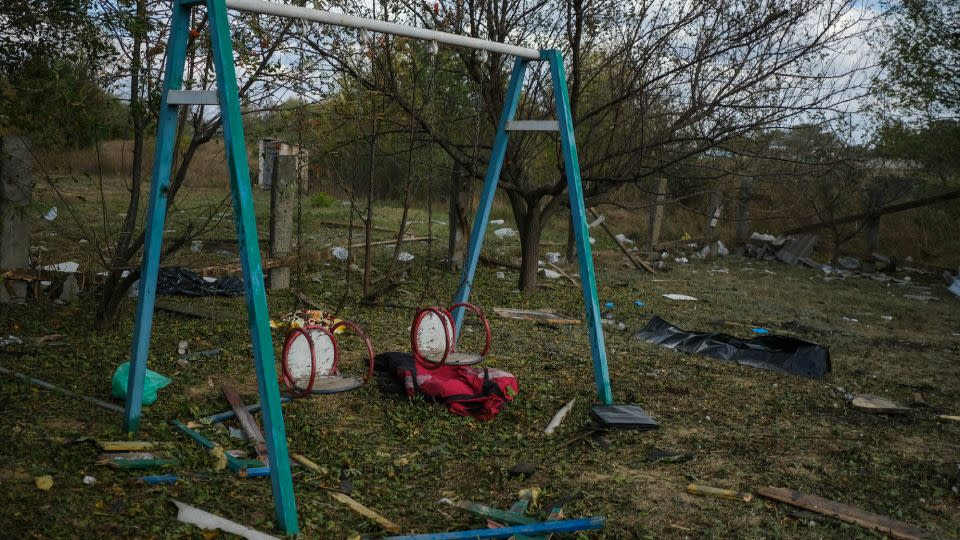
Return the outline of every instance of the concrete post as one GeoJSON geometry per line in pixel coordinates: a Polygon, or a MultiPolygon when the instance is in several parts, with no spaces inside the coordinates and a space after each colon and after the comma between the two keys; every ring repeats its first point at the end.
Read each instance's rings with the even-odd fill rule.
{"type": "MultiPolygon", "coordinates": [[[[28,212],[32,201],[33,171],[31,155],[28,140],[18,136],[2,136],[0,140],[0,269],[27,269],[30,265],[30,242],[31,230],[28,212]]],[[[26,297],[28,284],[21,282],[12,282],[0,288],[0,302],[22,302],[26,297]]]]}
{"type": "Polygon", "coordinates": [[[649,231],[648,239],[651,251],[653,250],[659,242],[664,211],[664,207],[667,193],[667,178],[661,178],[658,181],[656,190],[652,197],[652,203],[649,221],[649,231]]]}
{"type": "MultiPolygon", "coordinates": [[[[297,166],[297,155],[275,155],[272,169],[273,175],[270,186],[271,192],[271,203],[269,237],[269,254],[271,258],[284,257],[291,255],[294,214],[296,208],[298,175],[297,166]]],[[[288,289],[290,282],[290,267],[285,267],[270,269],[269,278],[269,289],[288,289]]]]}
{"type": "Polygon", "coordinates": [[[750,235],[750,202],[752,187],[752,177],[743,177],[740,184],[738,206],[736,229],[736,254],[743,255],[745,250],[744,246],[750,235]]]}

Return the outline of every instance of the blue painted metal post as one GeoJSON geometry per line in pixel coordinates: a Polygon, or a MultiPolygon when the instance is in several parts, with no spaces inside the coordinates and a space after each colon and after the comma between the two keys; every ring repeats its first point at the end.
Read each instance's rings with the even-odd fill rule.
{"type": "MultiPolygon", "coordinates": [[[[513,120],[519,103],[527,61],[521,58],[516,58],[508,85],[504,106],[498,125],[495,139],[469,241],[468,251],[461,277],[459,288],[453,303],[459,303],[468,301],[486,230],[507,148],[509,133],[506,129],[507,122],[513,120]]],[[[453,311],[457,336],[459,336],[464,316],[464,308],[459,308],[453,311]]]]}
{"type": "Polygon", "coordinates": [[[232,198],[245,290],[249,323],[264,424],[275,509],[279,527],[290,535],[298,533],[297,515],[278,383],[261,260],[248,166],[228,16],[225,0],[208,0],[207,5],[214,63],[218,82],[218,95],[224,132],[227,164],[230,172],[232,198]]]}
{"type": "Polygon", "coordinates": [[[597,297],[596,282],[581,182],[581,177],[568,92],[562,57],[558,50],[546,50],[541,53],[543,59],[549,61],[560,131],[561,145],[568,188],[572,223],[577,244],[578,259],[594,370],[595,383],[597,387],[599,400],[604,405],[613,405],[599,305],[597,297]]]}
{"type": "Polygon", "coordinates": [[[138,298],[128,380],[128,388],[124,414],[123,429],[128,433],[138,432],[139,427],[145,374],[151,334],[162,241],[167,205],[167,199],[174,152],[178,106],[167,104],[167,91],[181,89],[188,39],[190,8],[174,2],[172,9],[172,18],[167,47],[168,55],[158,120],[158,128],[147,215],[144,249],[139,282],[138,298]]]}

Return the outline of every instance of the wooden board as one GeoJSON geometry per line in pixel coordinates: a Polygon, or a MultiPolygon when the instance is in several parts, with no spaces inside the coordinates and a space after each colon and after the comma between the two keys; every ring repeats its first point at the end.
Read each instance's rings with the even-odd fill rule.
{"type": "Polygon", "coordinates": [[[400,531],[400,526],[353,499],[345,494],[337,492],[330,492],[330,496],[335,500],[346,506],[358,514],[370,520],[388,532],[395,533],[400,531]]]}
{"type": "Polygon", "coordinates": [[[267,451],[266,442],[259,426],[250,413],[245,407],[236,389],[228,384],[222,384],[222,392],[233,410],[244,432],[250,440],[254,442],[256,452],[259,458],[266,463],[267,461],[267,451]]]}
{"type": "Polygon", "coordinates": [[[813,495],[804,494],[798,491],[790,489],[773,487],[758,487],[754,489],[758,495],[782,502],[870,529],[882,532],[896,538],[906,540],[917,540],[929,538],[928,532],[915,526],[880,515],[871,513],[858,508],[813,495]]]}
{"type": "Polygon", "coordinates": [[[855,396],[851,402],[851,406],[859,410],[870,413],[881,414],[906,414],[910,409],[899,404],[889,399],[883,397],[865,394],[855,396]]]}
{"type": "Polygon", "coordinates": [[[580,320],[561,316],[549,311],[543,310],[533,310],[506,308],[494,308],[493,311],[499,316],[503,318],[515,320],[530,320],[538,322],[553,324],[581,324],[580,320]]]}

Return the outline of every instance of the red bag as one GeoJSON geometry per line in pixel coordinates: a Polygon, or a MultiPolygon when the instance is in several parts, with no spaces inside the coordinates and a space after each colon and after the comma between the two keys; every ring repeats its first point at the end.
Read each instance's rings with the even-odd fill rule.
{"type": "Polygon", "coordinates": [[[471,416],[480,420],[488,420],[494,418],[507,402],[511,401],[519,392],[517,379],[511,374],[505,371],[493,368],[478,368],[466,366],[440,366],[432,369],[413,359],[411,355],[403,353],[385,353],[378,356],[377,364],[386,368],[396,377],[403,381],[404,388],[407,394],[412,397],[419,394],[445,404],[451,413],[464,416],[471,416]]]}

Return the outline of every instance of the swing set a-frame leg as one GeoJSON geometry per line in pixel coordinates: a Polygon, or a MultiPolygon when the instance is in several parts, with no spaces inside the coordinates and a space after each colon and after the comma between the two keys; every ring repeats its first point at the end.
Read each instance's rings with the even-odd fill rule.
{"type": "MultiPolygon", "coordinates": [[[[206,4],[228,167],[252,344],[264,425],[275,510],[279,528],[289,535],[298,533],[297,515],[275,361],[252,195],[227,9],[225,0],[207,0],[206,4]]],[[[127,433],[138,431],[160,256],[173,154],[178,106],[168,104],[169,91],[181,89],[189,32],[190,2],[174,2],[159,122],[143,259],[124,424],[127,433]]]]}
{"type": "MultiPolygon", "coordinates": [[[[603,405],[612,405],[613,401],[606,356],[593,262],[586,217],[578,158],[562,56],[558,50],[543,50],[540,58],[549,64],[556,102],[564,169],[566,177],[578,257],[593,366],[599,401],[603,405]]],[[[471,234],[468,251],[454,303],[468,302],[497,185],[505,158],[509,134],[507,123],[513,120],[520,100],[527,60],[518,57],[514,64],[496,134],[495,140],[471,234]]],[[[453,311],[457,335],[459,335],[465,313],[463,307],[453,311]]]]}

